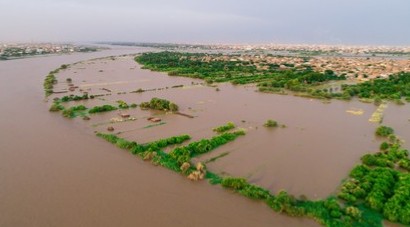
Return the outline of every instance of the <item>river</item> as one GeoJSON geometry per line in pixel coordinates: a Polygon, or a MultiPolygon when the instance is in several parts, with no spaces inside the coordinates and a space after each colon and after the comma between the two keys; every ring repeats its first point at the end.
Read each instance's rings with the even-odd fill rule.
{"type": "Polygon", "coordinates": [[[214,187],[205,182],[191,182],[172,172],[143,162],[116,148],[83,129],[85,125],[48,113],[48,103],[45,103],[42,85],[45,74],[63,64],[68,64],[88,59],[114,55],[136,53],[145,50],[140,48],[113,47],[113,49],[94,53],[79,53],[68,55],[39,57],[0,62],[0,156],[0,226],[318,226],[312,220],[293,218],[274,213],[266,205],[247,199],[218,187],[214,187]]]}

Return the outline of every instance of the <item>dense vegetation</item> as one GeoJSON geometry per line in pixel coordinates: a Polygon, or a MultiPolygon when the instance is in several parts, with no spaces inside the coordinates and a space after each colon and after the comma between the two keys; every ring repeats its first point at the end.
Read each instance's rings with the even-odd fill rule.
{"type": "Polygon", "coordinates": [[[264,201],[270,208],[277,212],[285,213],[291,216],[295,216],[300,217],[305,216],[313,218],[318,222],[324,225],[333,227],[334,226],[381,226],[381,220],[380,216],[366,208],[360,208],[349,205],[341,205],[335,198],[331,197],[323,200],[313,201],[302,199],[297,199],[285,191],[281,191],[275,195],[272,194],[267,190],[259,186],[248,183],[246,179],[226,177],[220,180],[221,185],[251,199],[264,201]]]}
{"type": "MultiPolygon", "coordinates": [[[[284,64],[288,68],[282,69],[277,64],[263,63],[259,64],[265,68],[258,68],[252,61],[242,61],[238,58],[234,61],[226,60],[215,60],[215,57],[221,57],[221,54],[190,53],[166,52],[161,52],[157,53],[145,53],[135,58],[135,60],[146,68],[156,71],[168,72],[170,76],[183,76],[203,79],[210,83],[215,82],[230,82],[234,84],[244,84],[255,83],[259,86],[259,91],[275,93],[286,94],[286,90],[292,91],[301,96],[317,98],[333,98],[349,100],[353,97],[365,99],[371,99],[378,103],[383,99],[394,100],[400,103],[403,97],[410,102],[410,73],[401,73],[390,75],[388,79],[375,79],[365,82],[351,85],[347,84],[343,84],[340,89],[336,91],[331,88],[318,88],[318,85],[331,81],[338,80],[346,80],[345,75],[336,75],[332,70],[327,70],[323,73],[313,71],[310,66],[303,66],[296,67],[291,64],[284,64]]],[[[239,57],[240,56],[230,55],[232,57],[239,57]]]]}
{"type": "Polygon", "coordinates": [[[343,85],[342,88],[344,92],[349,94],[350,97],[356,96],[360,98],[382,99],[395,100],[399,100],[404,97],[406,100],[410,100],[410,73],[406,73],[402,72],[397,74],[391,75],[386,79],[376,79],[368,81],[354,85],[343,85]]]}
{"type": "Polygon", "coordinates": [[[178,147],[170,152],[171,157],[178,161],[181,164],[185,162],[189,162],[191,158],[211,151],[217,148],[222,145],[234,140],[238,137],[245,134],[243,130],[230,133],[226,132],[219,135],[215,136],[210,139],[201,139],[203,140],[193,142],[185,146],[178,147]]]}
{"type": "Polygon", "coordinates": [[[183,135],[170,137],[165,139],[161,139],[153,142],[143,144],[139,144],[135,142],[131,142],[112,134],[109,134],[97,133],[97,136],[103,138],[111,143],[115,144],[120,148],[124,149],[128,149],[131,153],[136,154],[137,154],[148,151],[152,152],[155,151],[159,151],[159,150],[171,145],[180,144],[192,138],[188,135],[183,135]]]}
{"type": "Polygon", "coordinates": [[[156,98],[152,98],[149,102],[142,102],[140,105],[141,108],[144,109],[165,110],[163,111],[174,111],[172,112],[178,111],[179,107],[176,104],[169,101],[165,99],[156,98]]]}
{"type": "Polygon", "coordinates": [[[269,69],[258,69],[253,63],[246,61],[236,61],[218,60],[204,61],[203,59],[209,56],[213,57],[222,55],[212,55],[200,53],[186,53],[164,52],[158,53],[145,53],[136,57],[136,61],[144,65],[144,68],[150,69],[156,71],[163,71],[172,76],[183,76],[203,79],[210,83],[215,82],[230,82],[234,84],[242,84],[257,83],[261,91],[268,92],[279,92],[284,89],[300,92],[309,92],[313,96],[331,97],[333,93],[319,89],[313,89],[313,86],[332,80],[342,80],[346,79],[344,75],[339,76],[335,75],[333,71],[329,70],[323,73],[315,72],[309,67],[300,68],[296,68],[291,64],[286,64],[289,68],[285,70],[280,69],[278,64],[265,64],[269,69]]]}
{"type": "MultiPolygon", "coordinates": [[[[129,150],[132,154],[141,156],[145,160],[152,160],[153,163],[163,166],[177,172],[181,172],[182,171],[181,167],[186,163],[190,162],[191,158],[198,155],[208,152],[230,141],[232,141],[239,136],[244,134],[243,130],[231,133],[225,133],[214,137],[209,140],[205,139],[191,143],[186,146],[177,147],[168,154],[161,149],[171,145],[175,145],[183,143],[191,138],[189,135],[184,135],[172,137],[144,144],[140,144],[126,140],[111,134],[96,133],[99,136],[123,149],[129,150]]],[[[188,174],[189,172],[184,172],[184,174],[188,174]]]]}
{"type": "MultiPolygon", "coordinates": [[[[350,173],[350,178],[344,182],[337,197],[357,206],[364,206],[382,215],[388,220],[395,222],[399,222],[406,225],[410,224],[410,165],[410,161],[408,156],[409,152],[401,147],[400,140],[394,139],[389,142],[383,142],[381,145],[381,151],[373,154],[366,154],[361,159],[362,163],[354,168],[350,173]]],[[[392,135],[393,129],[383,126],[383,131],[382,135],[392,135]]]]}

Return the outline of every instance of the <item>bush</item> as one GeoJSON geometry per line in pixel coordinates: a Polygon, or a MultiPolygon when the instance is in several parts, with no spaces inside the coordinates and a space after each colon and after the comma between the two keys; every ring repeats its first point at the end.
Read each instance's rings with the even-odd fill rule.
{"type": "Polygon", "coordinates": [[[266,127],[278,127],[278,123],[276,121],[272,120],[267,120],[267,122],[263,125],[266,127]]]}
{"type": "Polygon", "coordinates": [[[389,148],[389,144],[387,142],[383,142],[382,144],[381,142],[380,149],[381,150],[387,150],[389,148]]]}
{"type": "Polygon", "coordinates": [[[387,137],[392,134],[394,133],[394,131],[391,127],[385,126],[379,126],[376,130],[376,135],[383,137],[387,137]]]}

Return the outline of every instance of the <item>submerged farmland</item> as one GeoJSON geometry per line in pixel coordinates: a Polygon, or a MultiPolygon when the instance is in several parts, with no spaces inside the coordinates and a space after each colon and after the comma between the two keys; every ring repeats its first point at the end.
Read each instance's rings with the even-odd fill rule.
{"type": "MultiPolygon", "coordinates": [[[[152,163],[169,169],[193,181],[207,180],[251,199],[262,201],[275,211],[293,216],[312,218],[321,224],[329,226],[381,226],[383,218],[408,225],[408,220],[395,213],[407,214],[405,209],[400,209],[397,204],[408,206],[406,199],[395,195],[400,191],[386,191],[380,201],[389,203],[388,207],[373,204],[375,191],[385,189],[378,189],[376,183],[366,181],[368,175],[376,174],[379,168],[392,168],[380,170],[391,173],[390,188],[405,188],[406,166],[408,158],[400,140],[394,139],[387,140],[375,135],[377,123],[385,119],[393,127],[404,124],[403,119],[392,119],[387,115],[374,122],[374,113],[382,112],[377,106],[353,100],[348,102],[337,100],[327,104],[320,100],[255,92],[273,88],[275,93],[291,92],[302,92],[306,97],[329,98],[350,99],[355,96],[347,92],[335,93],[313,88],[328,81],[345,80],[344,76],[329,72],[319,73],[307,70],[296,72],[272,72],[268,74],[251,66],[224,65],[219,62],[215,67],[202,63],[191,68],[185,65],[165,70],[163,63],[157,66],[147,63],[151,61],[169,63],[169,53],[162,59],[155,55],[143,54],[135,59],[151,70],[167,71],[171,76],[142,69],[133,60],[132,56],[111,57],[75,63],[50,73],[45,82],[46,93],[53,112],[59,112],[85,126],[85,130],[95,133],[100,137],[152,163]],[[383,165],[378,161],[369,161],[368,152],[374,153],[376,159],[381,158],[399,164],[401,169],[394,169],[395,165],[383,165]],[[362,190],[358,195],[348,183],[353,181],[362,190]],[[351,115],[345,111],[353,108],[360,109],[362,114],[351,115]],[[355,173],[357,168],[365,169],[360,176],[355,173]],[[387,144],[379,152],[379,146],[383,141],[387,144]],[[363,163],[358,167],[353,168],[362,158],[363,163]],[[231,82],[244,85],[238,86],[222,82],[231,82]],[[347,183],[339,183],[348,176],[347,183]],[[226,66],[231,76],[226,76],[226,66]],[[176,74],[190,78],[175,77],[176,74]]],[[[388,108],[406,112],[397,105],[390,105],[388,108]]],[[[405,138],[410,132],[404,130],[401,136],[405,138]]],[[[396,99],[392,96],[385,96],[383,100],[396,99]]],[[[171,61],[179,61],[182,56],[176,56],[171,61]]],[[[404,92],[400,97],[408,95],[404,92]]]]}

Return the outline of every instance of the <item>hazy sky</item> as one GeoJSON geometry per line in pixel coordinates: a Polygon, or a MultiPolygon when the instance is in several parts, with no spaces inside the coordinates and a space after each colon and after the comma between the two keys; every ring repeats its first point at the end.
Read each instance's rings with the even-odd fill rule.
{"type": "Polygon", "coordinates": [[[0,41],[36,42],[41,41],[114,41],[200,43],[315,43],[338,44],[373,44],[410,45],[410,0],[252,0],[246,1],[236,0],[75,0],[0,0],[0,41]]]}

